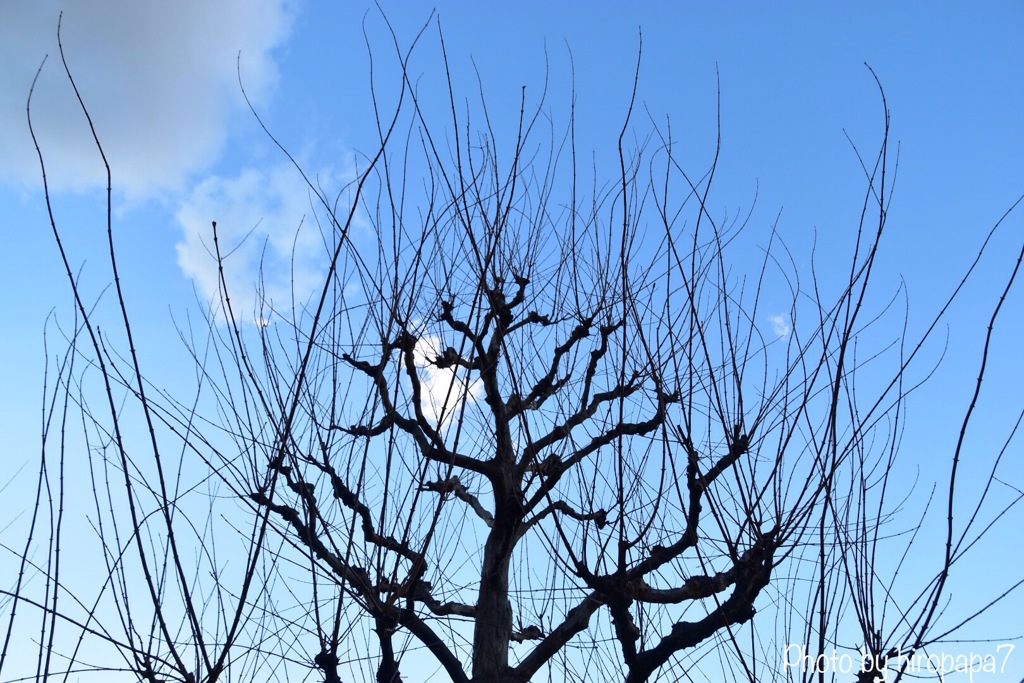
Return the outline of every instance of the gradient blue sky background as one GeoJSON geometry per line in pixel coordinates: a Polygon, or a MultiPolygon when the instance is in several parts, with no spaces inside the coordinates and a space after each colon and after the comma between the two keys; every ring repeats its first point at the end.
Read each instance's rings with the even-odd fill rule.
{"type": "MultiPolygon", "coordinates": [[[[884,301],[905,281],[911,330],[921,332],[976,254],[986,232],[1024,190],[1024,12],[1022,3],[640,3],[528,2],[509,3],[446,2],[437,6],[456,83],[465,97],[476,97],[478,70],[498,132],[513,130],[522,85],[535,103],[547,68],[551,110],[565,112],[572,54],[577,98],[578,143],[609,173],[632,82],[640,33],[643,38],[637,128],[670,115],[680,157],[696,171],[707,168],[714,148],[717,89],[720,83],[722,146],[715,209],[744,215],[758,196],[751,225],[759,235],[779,216],[781,235],[803,263],[816,236],[822,272],[843,268],[863,197],[864,177],[846,135],[871,159],[882,137],[882,105],[868,62],[885,88],[900,158],[894,200],[875,292],[884,301]]],[[[184,358],[171,321],[196,305],[213,275],[198,233],[214,219],[234,242],[253,230],[250,244],[269,243],[271,263],[287,263],[294,230],[308,210],[307,191],[243,106],[236,77],[237,53],[247,91],[272,131],[308,169],[335,181],[351,174],[352,152],[371,152],[375,138],[364,27],[385,75],[393,65],[393,47],[378,10],[364,2],[69,2],[9,0],[0,4],[0,289],[5,311],[0,344],[0,423],[4,431],[0,539],[14,545],[28,514],[38,447],[46,317],[69,321],[71,301],[45,214],[38,165],[25,124],[25,97],[42,58],[51,55],[39,80],[34,111],[61,227],[93,297],[111,280],[103,263],[103,172],[56,56],[57,13],[64,9],[64,48],[113,165],[117,230],[131,307],[141,328],[143,359],[173,388],[180,373],[164,359],[184,358]]],[[[977,365],[984,325],[1024,235],[1020,211],[1002,229],[976,277],[944,323],[932,362],[949,334],[945,363],[912,404],[904,447],[910,449],[907,482],[919,475],[922,495],[943,478],[977,365]]],[[[1010,297],[990,363],[999,368],[987,386],[964,480],[976,485],[1021,409],[1024,370],[1018,356],[1024,325],[1021,291],[1010,297]]],[[[952,609],[968,612],[1020,577],[1023,558],[1019,510],[959,572],[952,609]]],[[[1017,593],[972,632],[1004,640],[1023,634],[1024,595],[1017,593]]],[[[383,2],[402,47],[408,44],[431,12],[426,4],[383,2]]],[[[426,90],[440,96],[436,27],[431,26],[411,65],[426,90]]],[[[240,250],[233,282],[245,288],[255,279],[256,250],[240,250]]],[[[1019,443],[1009,454],[1000,479],[1024,488],[1024,464],[1019,443]]],[[[1017,681],[1024,677],[1024,642],[1004,675],[974,680],[1017,681]]],[[[316,279],[318,261],[299,252],[300,278],[316,279]]],[[[289,273],[268,272],[269,287],[287,288],[289,273]]],[[[994,652],[994,643],[976,643],[975,652],[994,652]]]]}

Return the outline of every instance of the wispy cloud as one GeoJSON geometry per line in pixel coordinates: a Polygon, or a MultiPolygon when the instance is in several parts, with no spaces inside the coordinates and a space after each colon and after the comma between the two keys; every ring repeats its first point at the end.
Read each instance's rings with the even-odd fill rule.
{"type": "MultiPolygon", "coordinates": [[[[176,217],[183,232],[182,240],[176,245],[178,264],[184,274],[193,280],[200,294],[210,302],[215,313],[221,319],[218,264],[215,257],[211,222],[217,221],[218,244],[224,261],[225,277],[236,321],[267,323],[270,315],[265,303],[279,310],[290,310],[293,297],[301,304],[322,286],[328,259],[328,247],[314,214],[320,211],[319,202],[290,163],[283,163],[266,169],[247,169],[233,177],[211,176],[199,183],[179,206],[176,217]]],[[[323,172],[317,175],[328,187],[334,185],[337,173],[323,172]]]]}
{"type": "Polygon", "coordinates": [[[236,70],[237,56],[241,53],[242,78],[250,95],[260,101],[272,91],[278,77],[272,50],[286,39],[291,26],[290,3],[285,0],[177,0],[173,3],[130,0],[80,1],[0,2],[0,128],[0,180],[34,187],[40,182],[38,164],[26,126],[25,103],[33,77],[45,55],[50,54],[33,98],[33,119],[46,159],[51,187],[58,189],[88,189],[105,185],[104,170],[59,60],[56,33],[58,16],[63,12],[62,38],[68,62],[114,170],[117,187],[132,199],[181,188],[189,176],[216,160],[225,140],[229,114],[243,111],[236,70]]]}
{"type": "Polygon", "coordinates": [[[782,339],[787,338],[791,330],[791,325],[788,317],[782,314],[776,314],[768,317],[768,320],[772,327],[773,331],[777,338],[782,339]]]}

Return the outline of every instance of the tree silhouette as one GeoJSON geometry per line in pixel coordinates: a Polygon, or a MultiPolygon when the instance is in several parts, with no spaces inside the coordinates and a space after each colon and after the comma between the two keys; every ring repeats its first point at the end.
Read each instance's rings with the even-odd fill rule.
{"type": "MultiPolygon", "coordinates": [[[[94,523],[109,580],[88,596],[64,588],[68,561],[60,552],[63,489],[46,491],[74,453],[45,430],[37,514],[12,596],[3,659],[28,605],[38,608],[39,676],[90,669],[101,679],[120,669],[143,681],[440,679],[469,681],[709,679],[764,680],[811,676],[778,667],[783,642],[806,642],[813,657],[856,635],[874,662],[862,679],[883,671],[898,651],[919,651],[948,634],[939,621],[949,569],[979,535],[949,516],[946,555],[919,595],[894,595],[875,565],[891,515],[889,473],[898,454],[911,365],[947,309],[940,310],[924,337],[877,349],[869,330],[886,309],[870,285],[890,203],[889,113],[884,100],[877,155],[862,160],[865,184],[851,255],[838,285],[815,267],[799,268],[773,227],[753,272],[736,272],[735,246],[751,238],[745,222],[717,217],[712,198],[717,159],[696,175],[685,170],[667,125],[634,142],[634,100],[626,104],[613,178],[584,178],[576,148],[574,107],[561,128],[524,92],[514,140],[497,139],[481,95],[482,126],[448,76],[448,120],[432,118],[408,67],[412,50],[395,49],[404,79],[391,109],[375,83],[380,142],[351,184],[337,194],[307,178],[329,263],[321,288],[308,302],[257,301],[255,325],[227,287],[228,260],[212,216],[210,240],[223,284],[202,329],[182,329],[197,381],[194,397],[168,395],[147,383],[145,348],[136,348],[122,280],[108,211],[111,273],[126,353],[119,354],[79,284],[52,208],[52,226],[78,312],[48,391],[47,411],[63,436],[71,412],[81,425],[92,482],[94,523]],[[761,296],[767,290],[789,292],[784,334],[773,328],[761,296]],[[21,577],[33,570],[45,577],[42,597],[21,577]],[[39,533],[49,536],[43,563],[33,559],[39,533]]],[[[962,442],[955,445],[948,495],[952,502],[962,442]]]]}

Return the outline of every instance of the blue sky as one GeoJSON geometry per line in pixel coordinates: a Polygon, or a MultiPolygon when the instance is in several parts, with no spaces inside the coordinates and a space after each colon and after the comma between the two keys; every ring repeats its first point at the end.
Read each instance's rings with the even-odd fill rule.
{"type": "MultiPolygon", "coordinates": [[[[747,213],[756,195],[751,232],[759,236],[778,217],[781,234],[803,264],[816,237],[820,269],[842,268],[863,196],[864,178],[849,140],[871,159],[881,139],[883,108],[867,62],[884,85],[900,155],[895,197],[875,291],[883,300],[905,282],[911,331],[921,331],[974,257],[987,230],[1024,190],[1024,7],[1019,3],[559,3],[534,1],[511,3],[447,2],[437,6],[455,81],[464,98],[477,96],[477,71],[498,131],[512,132],[522,85],[536,103],[547,70],[552,114],[565,113],[571,63],[574,70],[580,146],[610,173],[642,36],[637,129],[670,119],[681,157],[695,169],[706,169],[714,149],[719,87],[722,143],[715,208],[731,215],[747,213]]],[[[173,324],[208,293],[213,272],[200,231],[216,219],[230,242],[252,233],[235,258],[234,287],[251,287],[264,238],[269,246],[268,288],[284,295],[290,283],[287,262],[296,248],[299,287],[311,287],[318,271],[315,244],[291,241],[309,206],[305,188],[244,107],[236,76],[236,54],[247,91],[274,135],[329,186],[351,176],[355,155],[373,150],[374,134],[364,24],[386,98],[394,48],[378,10],[365,3],[276,2],[73,3],[16,1],[0,4],[0,206],[6,246],[0,253],[0,284],[6,312],[0,351],[6,370],[0,385],[0,412],[5,431],[2,519],[24,520],[37,455],[44,327],[51,312],[67,322],[71,303],[44,211],[37,160],[29,143],[23,103],[42,57],[50,55],[37,88],[34,112],[60,223],[88,290],[96,297],[109,278],[103,264],[103,171],[56,59],[56,15],[64,9],[64,48],[112,163],[123,273],[151,362],[173,387],[177,371],[158,360],[181,356],[173,324]]],[[[911,452],[907,473],[941,481],[977,363],[983,327],[1024,232],[1020,211],[999,233],[978,274],[939,332],[950,337],[945,363],[912,405],[905,445],[911,452]]],[[[1021,294],[1016,291],[1006,306],[979,430],[993,434],[974,443],[979,465],[966,468],[968,481],[983,468],[1021,408],[1022,367],[1015,347],[1024,334],[1021,294]]],[[[1021,545],[1007,525],[978,553],[980,566],[1005,583],[1020,575],[1021,545]]],[[[425,92],[441,95],[436,29],[432,24],[411,62],[425,92]]],[[[404,47],[429,17],[428,5],[384,1],[383,8],[404,47]]],[[[1011,619],[1024,605],[1019,593],[985,625],[994,638],[1023,632],[1011,619]]],[[[1019,443],[1002,477],[1020,487],[1024,479],[1019,443]]],[[[984,680],[1019,680],[1024,674],[1024,645],[1019,642],[1012,676],[984,680]]],[[[444,99],[427,101],[443,113],[444,99]]]]}

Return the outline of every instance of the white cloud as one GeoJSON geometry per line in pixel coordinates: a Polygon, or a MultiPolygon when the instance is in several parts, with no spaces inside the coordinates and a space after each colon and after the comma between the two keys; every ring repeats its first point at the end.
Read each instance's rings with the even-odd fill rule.
{"type": "Polygon", "coordinates": [[[228,114],[239,111],[242,104],[236,73],[236,56],[241,50],[243,79],[250,96],[260,100],[272,90],[278,74],[270,51],[284,41],[290,29],[291,3],[287,0],[174,0],[105,0],[101,2],[38,1],[0,2],[0,117],[0,180],[32,186],[39,184],[39,168],[26,126],[25,103],[34,74],[45,54],[50,53],[33,98],[33,121],[45,155],[50,186],[59,189],[83,189],[105,185],[103,168],[60,62],[56,34],[58,16],[63,11],[62,39],[69,65],[91,114],[114,171],[117,187],[129,197],[142,197],[167,189],[179,189],[189,174],[202,169],[216,158],[224,142],[228,114]]]}
{"type": "MultiPolygon", "coordinates": [[[[290,310],[293,294],[297,303],[302,304],[321,287],[328,262],[328,250],[313,211],[320,212],[319,202],[290,162],[265,169],[247,169],[232,178],[212,176],[199,183],[180,205],[176,217],[183,232],[183,240],[176,245],[178,265],[186,276],[194,281],[201,295],[211,302],[218,317],[223,314],[219,309],[219,275],[215,257],[211,222],[216,221],[220,250],[225,262],[225,277],[236,320],[267,325],[270,312],[262,309],[257,300],[257,284],[261,286],[263,297],[278,310],[290,310]]],[[[327,188],[336,184],[337,175],[325,171],[316,176],[327,188]]]]}
{"type": "Polygon", "coordinates": [[[776,336],[781,339],[787,338],[791,330],[791,326],[788,317],[782,314],[768,316],[768,320],[772,326],[773,331],[776,336]]]}
{"type": "Polygon", "coordinates": [[[442,352],[441,341],[437,336],[427,335],[419,338],[414,349],[414,361],[419,371],[422,393],[421,398],[424,414],[436,423],[446,422],[459,412],[461,403],[466,400],[475,400],[481,389],[479,379],[468,383],[465,371],[461,369],[457,374],[453,368],[440,368],[433,364],[434,359],[442,352]]]}

